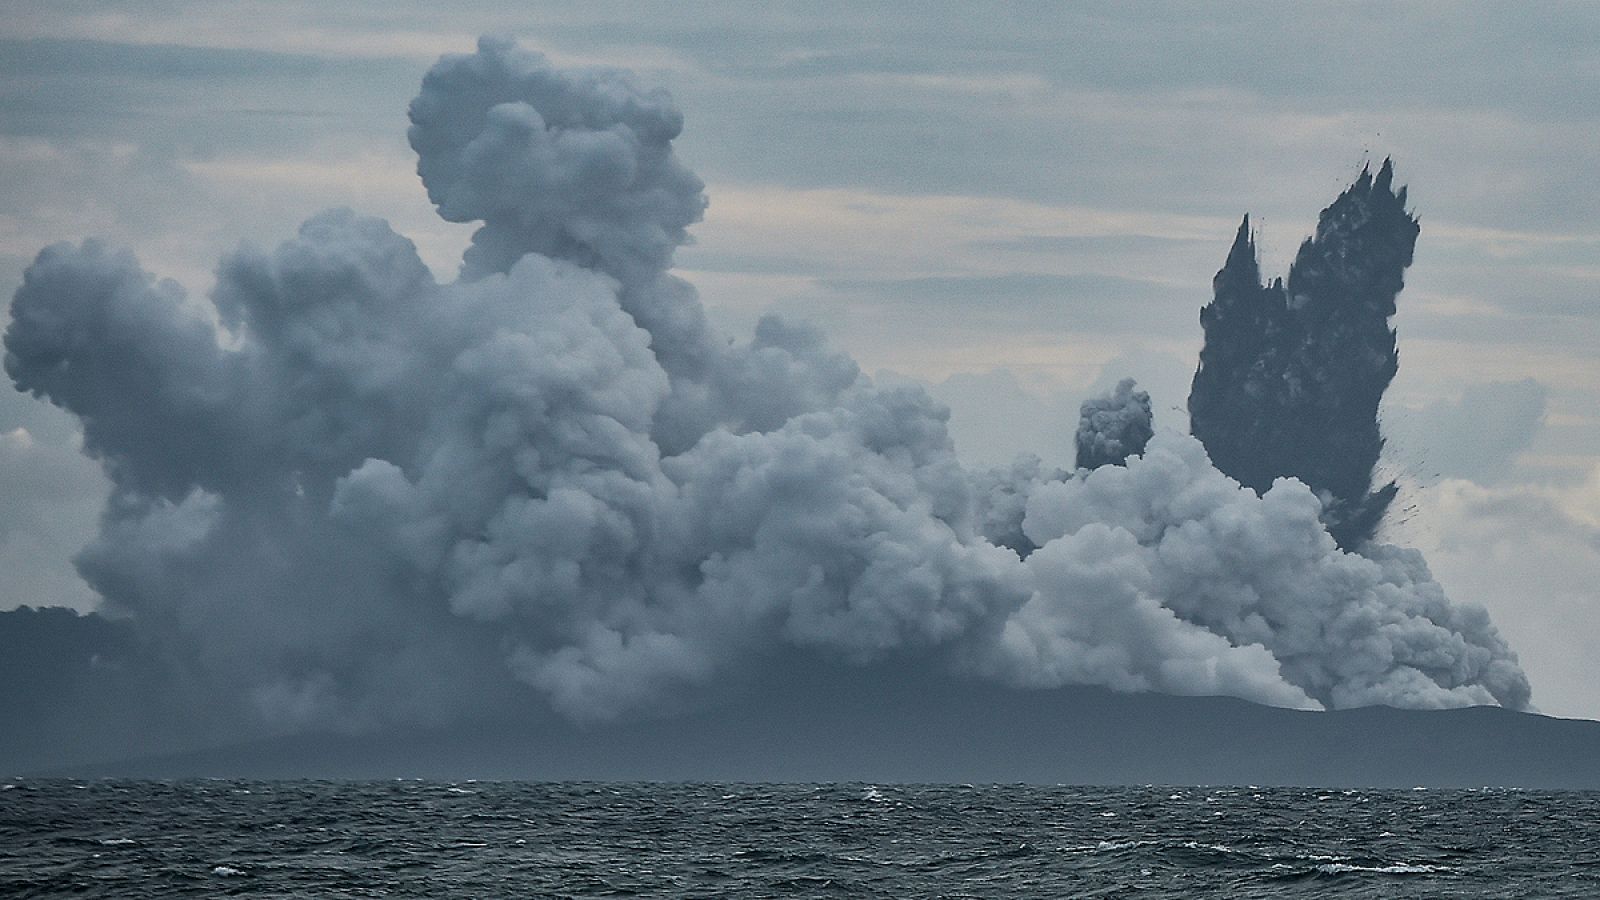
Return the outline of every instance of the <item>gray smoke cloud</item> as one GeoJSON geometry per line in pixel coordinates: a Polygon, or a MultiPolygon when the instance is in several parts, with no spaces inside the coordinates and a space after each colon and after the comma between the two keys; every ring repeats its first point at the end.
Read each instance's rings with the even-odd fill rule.
{"type": "Polygon", "coordinates": [[[1149,393],[1135,390],[1136,384],[1133,379],[1122,379],[1109,395],[1088,400],[1082,404],[1075,439],[1077,468],[1092,469],[1107,465],[1120,465],[1131,455],[1142,454],[1153,434],[1153,415],[1149,393]]]}
{"type": "Polygon", "coordinates": [[[1517,455],[1528,448],[1544,425],[1551,390],[1531,378],[1513,382],[1491,382],[1465,385],[1458,400],[1439,400],[1419,409],[1385,408],[1386,460],[1404,469],[1411,478],[1423,483],[1435,483],[1442,477],[1466,478],[1488,486],[1503,481],[1514,472],[1517,455]]]}
{"type": "Polygon", "coordinates": [[[1247,215],[1225,263],[1214,278],[1214,300],[1200,312],[1205,339],[1189,400],[1192,431],[1205,445],[1217,467],[1260,493],[1281,476],[1295,476],[1326,498],[1328,527],[1343,548],[1353,549],[1370,539],[1397,489],[1392,482],[1373,491],[1373,471],[1383,446],[1378,420],[1379,403],[1398,366],[1395,331],[1388,325],[1420,228],[1405,208],[1407,189],[1392,189],[1393,165],[1386,159],[1376,177],[1364,168],[1358,180],[1321,213],[1315,234],[1301,245],[1287,277],[1263,286],[1247,215]]]}
{"type": "Polygon", "coordinates": [[[1128,385],[1097,430],[1133,454],[1087,473],[1048,471],[1035,460],[976,474],[956,461],[943,408],[913,384],[878,385],[813,330],[767,317],[746,342],[713,333],[691,286],[669,273],[673,250],[706,207],[701,184],[671,152],[682,119],[667,97],[613,71],[562,71],[508,42],[484,40],[473,55],[445,57],[428,75],[410,115],[422,182],[446,219],[482,222],[455,281],[440,284],[388,224],[339,209],[317,215],[274,251],[244,247],[222,260],[208,301],[146,274],[132,255],[92,241],[41,251],[14,298],[4,365],[17,386],[73,413],[113,485],[97,540],[77,557],[80,572],[163,671],[239,721],[350,729],[433,721],[510,703],[542,703],[581,721],[670,712],[794,652],[831,666],[904,659],[1032,687],[1079,683],[1190,694],[1222,693],[1289,706],[1527,704],[1527,683],[1483,612],[1451,606],[1413,553],[1383,549],[1358,558],[1339,551],[1318,518],[1323,506],[1305,485],[1285,480],[1259,496],[1215,470],[1193,438],[1148,433],[1148,399],[1128,385]]]}

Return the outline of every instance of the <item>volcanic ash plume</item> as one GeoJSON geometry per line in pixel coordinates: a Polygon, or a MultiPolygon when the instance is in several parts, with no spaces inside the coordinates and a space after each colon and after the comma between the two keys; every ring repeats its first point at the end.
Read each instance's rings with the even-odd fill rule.
{"type": "Polygon", "coordinates": [[[1094,469],[1106,465],[1120,465],[1131,455],[1142,454],[1153,434],[1151,401],[1148,393],[1135,390],[1134,379],[1123,379],[1109,395],[1086,401],[1082,404],[1076,438],[1076,465],[1083,469],[1094,469]]]}
{"type": "Polygon", "coordinates": [[[1352,550],[1371,538],[1396,489],[1392,483],[1373,491],[1373,471],[1383,445],[1378,423],[1379,400],[1398,369],[1395,334],[1388,324],[1419,232],[1417,221],[1405,210],[1406,189],[1392,190],[1392,165],[1386,160],[1375,179],[1367,170],[1321,214],[1315,235],[1302,244],[1286,280],[1263,286],[1247,216],[1224,265],[1214,279],[1214,300],[1200,312],[1205,340],[1189,400],[1192,428],[1219,469],[1261,493],[1282,475],[1299,478],[1325,499],[1327,527],[1342,547],[1352,550]]]}
{"type": "Polygon", "coordinates": [[[93,241],[44,249],[14,298],[4,364],[15,384],[75,414],[113,486],[98,539],[77,558],[81,573],[172,679],[239,718],[291,727],[375,727],[537,702],[580,720],[672,711],[781,657],[847,666],[887,659],[951,668],[1027,686],[1092,683],[1313,707],[1377,702],[1427,706],[1527,702],[1526,681],[1482,612],[1451,608],[1414,555],[1345,556],[1318,523],[1321,504],[1298,482],[1282,482],[1259,497],[1214,470],[1192,437],[1149,434],[1147,397],[1128,386],[1089,415],[1098,468],[1086,475],[1045,471],[1035,462],[974,476],[956,461],[941,408],[916,386],[876,384],[812,330],[768,317],[749,341],[731,342],[711,331],[692,287],[669,272],[673,252],[706,206],[701,183],[672,153],[682,119],[667,97],[613,71],[562,72],[506,42],[484,40],[473,55],[445,57],[428,75],[410,113],[423,184],[447,220],[482,222],[455,281],[440,283],[388,223],[339,210],[318,214],[273,252],[246,247],[221,261],[209,305],[146,273],[132,255],[93,241]]]}
{"type": "Polygon", "coordinates": [[[968,481],[945,435],[944,411],[916,388],[877,388],[811,330],[767,318],[747,343],[732,344],[709,332],[693,289],[665,269],[705,202],[700,183],[671,153],[681,118],[668,99],[615,72],[562,72],[504,42],[484,41],[476,54],[441,60],[413,105],[411,134],[425,185],[446,218],[483,220],[457,282],[437,284],[408,241],[381,222],[341,210],[317,215],[274,253],[245,248],[220,263],[211,317],[176,284],[151,278],[130,255],[92,241],[42,251],[15,297],[6,366],[16,383],[81,417],[86,451],[102,461],[115,486],[100,538],[80,555],[79,568],[111,609],[139,619],[168,653],[267,716],[284,721],[358,723],[436,717],[503,694],[508,675],[575,717],[602,718],[658,707],[785,643],[835,660],[868,661],[891,652],[929,651],[991,629],[1027,595],[1017,556],[976,536],[968,481]]]}

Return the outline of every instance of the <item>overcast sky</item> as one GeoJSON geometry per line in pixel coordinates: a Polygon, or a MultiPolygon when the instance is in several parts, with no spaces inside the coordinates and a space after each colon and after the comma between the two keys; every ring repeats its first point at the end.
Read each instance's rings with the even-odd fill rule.
{"type": "MultiPolygon", "coordinates": [[[[1367,164],[1392,155],[1423,227],[1397,318],[1402,369],[1387,399],[1388,470],[1406,486],[1387,537],[1422,549],[1453,599],[1484,604],[1524,661],[1542,711],[1600,718],[1600,675],[1589,662],[1600,624],[1600,264],[1600,9],[1588,4],[1212,4],[785,6],[663,4],[415,3],[0,2],[0,284],[8,297],[41,246],[96,235],[136,249],[144,265],[204,296],[217,258],[242,240],[273,247],[316,209],[342,205],[391,220],[443,280],[451,277],[472,228],[441,222],[427,205],[405,137],[405,106],[438,54],[469,51],[480,32],[509,33],[561,63],[623,66],[672,91],[687,121],[677,152],[706,182],[712,205],[678,263],[724,330],[745,335],[764,311],[814,321],[869,370],[924,380],[951,406],[958,450],[973,464],[999,463],[1024,450],[1067,464],[1078,402],[1127,375],[1153,393],[1160,423],[1178,428],[1200,338],[1197,314],[1243,213],[1258,227],[1265,272],[1281,274],[1321,209],[1367,164]]],[[[0,604],[95,606],[69,559],[92,535],[105,488],[97,467],[77,455],[71,419],[9,389],[0,398],[0,604]]]]}

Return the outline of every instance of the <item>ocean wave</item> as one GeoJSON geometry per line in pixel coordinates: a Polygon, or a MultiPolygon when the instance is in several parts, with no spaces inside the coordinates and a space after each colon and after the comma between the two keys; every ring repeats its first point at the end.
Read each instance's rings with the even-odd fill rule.
{"type": "Polygon", "coordinates": [[[1316,871],[1326,874],[1335,875],[1355,873],[1368,874],[1389,874],[1393,875],[1416,874],[1432,874],[1452,871],[1449,867],[1427,864],[1406,864],[1402,863],[1367,866],[1343,862],[1321,863],[1315,867],[1316,871]]]}

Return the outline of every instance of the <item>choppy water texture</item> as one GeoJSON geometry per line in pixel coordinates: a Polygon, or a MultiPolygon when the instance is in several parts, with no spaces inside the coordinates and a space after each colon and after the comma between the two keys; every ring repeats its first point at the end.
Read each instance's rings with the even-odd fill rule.
{"type": "Polygon", "coordinates": [[[0,783],[0,893],[5,896],[546,897],[653,896],[989,897],[1046,896],[1105,897],[1600,897],[1600,794],[1502,791],[1324,791],[1293,789],[1105,788],[1008,786],[709,785],[374,782],[74,781],[28,779],[0,783]]]}

